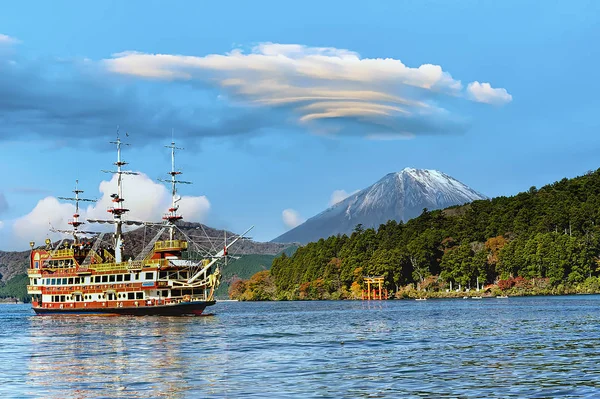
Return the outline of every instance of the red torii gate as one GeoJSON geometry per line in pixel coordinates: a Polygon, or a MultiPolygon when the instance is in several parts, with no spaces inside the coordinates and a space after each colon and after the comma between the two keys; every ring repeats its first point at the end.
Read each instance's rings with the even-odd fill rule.
{"type": "Polygon", "coordinates": [[[381,289],[384,281],[384,276],[379,276],[373,277],[367,276],[362,278],[367,284],[367,289],[362,291],[362,300],[372,300],[370,299],[377,300],[388,299],[388,293],[387,289],[381,289]],[[371,284],[378,287],[371,290],[371,284]]]}

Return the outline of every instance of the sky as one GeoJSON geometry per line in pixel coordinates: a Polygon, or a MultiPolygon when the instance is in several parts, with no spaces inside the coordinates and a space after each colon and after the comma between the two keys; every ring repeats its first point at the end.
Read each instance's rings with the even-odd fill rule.
{"type": "Polygon", "coordinates": [[[371,185],[386,174],[410,167],[440,170],[490,197],[512,194],[600,168],[599,110],[600,2],[594,1],[350,1],[236,1],[211,2],[191,1],[15,2],[4,6],[0,15],[0,171],[0,250],[22,250],[48,236],[48,228],[64,229],[74,210],[72,204],[56,198],[70,196],[77,179],[85,197],[99,200],[83,205],[82,216],[104,218],[116,180],[100,170],[110,169],[116,155],[112,144],[117,134],[130,145],[122,149],[128,168],[141,174],[124,180],[124,197],[132,219],[159,220],[170,201],[168,188],[158,181],[170,170],[170,153],[166,147],[173,139],[180,148],[175,159],[184,179],[194,183],[180,186],[181,211],[185,219],[239,232],[254,224],[253,239],[269,241],[351,193],[371,185]]]}

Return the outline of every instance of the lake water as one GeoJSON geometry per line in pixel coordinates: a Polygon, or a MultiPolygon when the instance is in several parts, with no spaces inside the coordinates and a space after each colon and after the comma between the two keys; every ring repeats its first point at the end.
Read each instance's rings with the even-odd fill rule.
{"type": "Polygon", "coordinates": [[[361,398],[585,398],[600,397],[600,295],[528,298],[365,302],[355,301],[252,303],[221,302],[210,308],[215,316],[174,318],[156,317],[78,317],[34,316],[28,305],[0,305],[0,398],[361,398]]]}

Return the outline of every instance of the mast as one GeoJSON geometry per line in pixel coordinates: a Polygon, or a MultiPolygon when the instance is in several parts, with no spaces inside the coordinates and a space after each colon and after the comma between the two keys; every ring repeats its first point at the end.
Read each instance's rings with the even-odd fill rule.
{"type": "Polygon", "coordinates": [[[125,208],[124,209],[123,186],[123,175],[136,175],[139,173],[128,171],[123,171],[122,166],[128,164],[121,159],[121,149],[122,145],[130,145],[121,142],[118,130],[117,131],[117,140],[109,142],[116,145],[117,151],[117,161],[113,164],[117,166],[117,171],[112,171],[102,170],[102,172],[116,174],[117,176],[117,193],[111,194],[113,206],[107,210],[107,211],[113,215],[113,220],[115,227],[114,245],[115,253],[115,259],[116,263],[122,262],[122,254],[123,240],[122,227],[123,221],[121,217],[130,210],[125,208]]]}
{"type": "MultiPolygon", "coordinates": [[[[80,215],[79,212],[79,202],[97,202],[97,200],[92,199],[80,198],[79,195],[85,191],[78,189],[78,180],[76,180],[75,190],[72,192],[75,193],[75,197],[58,197],[58,199],[70,201],[74,201],[76,209],[72,220],[68,221],[69,225],[73,226],[73,229],[65,231],[61,230],[60,232],[73,234],[74,239],[74,243],[77,244],[79,243],[78,233],[79,233],[78,227],[85,223],[79,220],[80,215]]],[[[89,234],[92,232],[80,232],[85,234],[89,234]]]]}
{"type": "Polygon", "coordinates": [[[183,172],[175,170],[175,150],[183,150],[183,148],[177,147],[176,148],[174,140],[172,143],[164,148],[171,148],[171,170],[168,174],[171,176],[171,180],[158,179],[163,182],[171,183],[171,187],[172,201],[171,206],[163,217],[163,220],[167,221],[169,225],[169,241],[174,239],[175,222],[184,218],[177,213],[179,207],[177,203],[182,198],[177,196],[177,191],[176,184],[192,184],[191,182],[178,180],[175,177],[183,172]]]}

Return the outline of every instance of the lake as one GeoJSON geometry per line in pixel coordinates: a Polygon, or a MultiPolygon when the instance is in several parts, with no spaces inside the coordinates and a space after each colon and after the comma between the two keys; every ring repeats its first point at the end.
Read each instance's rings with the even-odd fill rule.
{"type": "Polygon", "coordinates": [[[561,297],[496,298],[413,301],[340,301],[260,303],[220,302],[208,309],[214,316],[173,318],[161,317],[111,317],[35,316],[28,305],[0,305],[0,398],[350,398],[591,398],[600,396],[600,296],[565,296],[561,297]]]}

